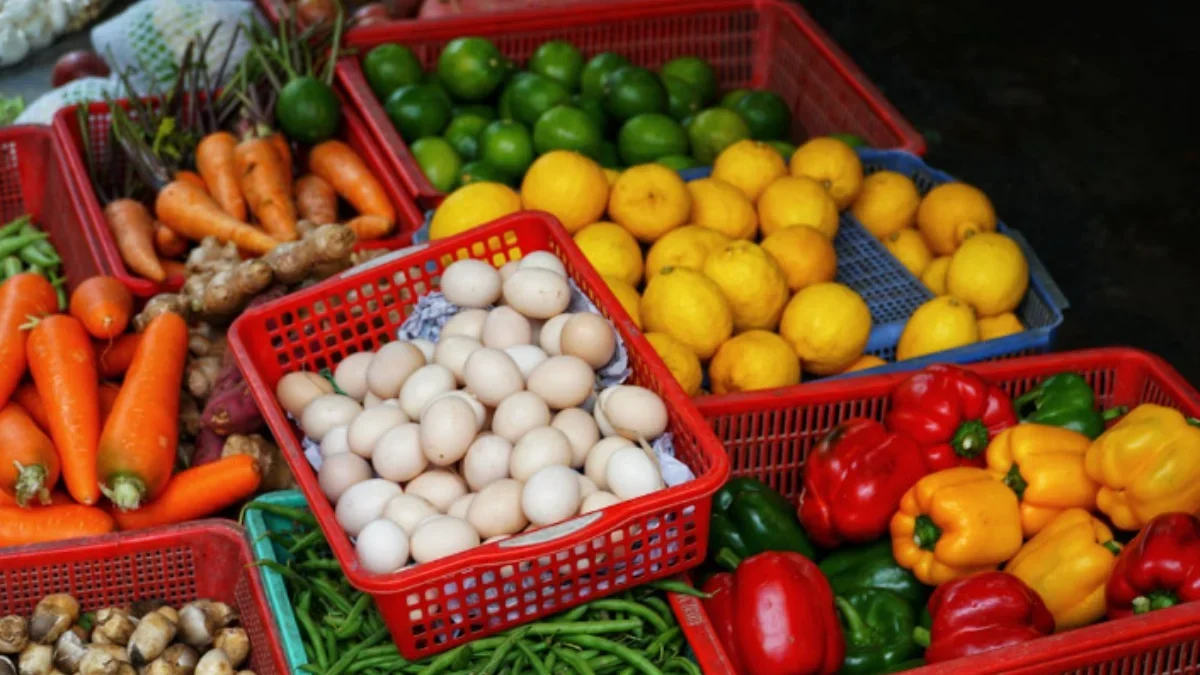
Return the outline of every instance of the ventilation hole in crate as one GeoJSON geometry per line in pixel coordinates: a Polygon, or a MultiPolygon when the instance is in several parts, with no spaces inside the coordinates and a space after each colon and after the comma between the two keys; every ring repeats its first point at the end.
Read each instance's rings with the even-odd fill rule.
{"type": "Polygon", "coordinates": [[[589,559],[582,558],[576,561],[576,566],[577,570],[581,571],[589,569],[591,563],[589,559]]]}
{"type": "Polygon", "coordinates": [[[431,601],[436,600],[439,596],[439,591],[435,588],[426,588],[424,595],[426,601],[431,601]]]}
{"type": "Polygon", "coordinates": [[[371,297],[375,295],[376,291],[375,285],[371,283],[366,283],[359,287],[359,291],[363,297],[371,297]]]}
{"type": "Polygon", "coordinates": [[[419,609],[414,609],[409,611],[409,620],[412,622],[418,622],[422,620],[423,616],[423,612],[419,609]]]}

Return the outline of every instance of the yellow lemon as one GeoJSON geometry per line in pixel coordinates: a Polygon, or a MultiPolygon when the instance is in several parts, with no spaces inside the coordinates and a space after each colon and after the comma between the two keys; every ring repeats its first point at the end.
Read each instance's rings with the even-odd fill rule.
{"type": "Polygon", "coordinates": [[[664,268],[648,283],[641,301],[642,324],[647,332],[664,332],[690,348],[701,360],[708,360],[720,345],[733,334],[733,314],[720,288],[700,272],[683,268],[664,268]]]}
{"type": "Polygon", "coordinates": [[[786,279],[782,271],[771,256],[758,245],[744,240],[737,240],[709,256],[704,265],[704,274],[719,286],[729,303],[733,313],[734,329],[738,332],[755,329],[772,330],[776,328],[789,295],[786,279]]]}
{"type": "Polygon", "coordinates": [[[887,361],[877,356],[868,354],[865,354],[847,368],[844,372],[854,372],[866,370],[886,365],[887,361]]]}
{"type": "Polygon", "coordinates": [[[1026,329],[1013,313],[1009,312],[992,317],[978,318],[979,340],[984,341],[1022,332],[1026,329]]]}
{"type": "Polygon", "coordinates": [[[606,168],[602,168],[603,172],[610,187],[615,184],[616,180],[621,174],[621,172],[614,169],[606,168]]]}
{"type": "Polygon", "coordinates": [[[754,207],[748,198],[736,187],[717,178],[710,178],[691,181],[686,184],[692,199],[691,216],[691,223],[718,231],[732,239],[753,239],[757,231],[758,220],[754,207]]]}
{"type": "Polygon", "coordinates": [[[897,345],[897,360],[909,359],[974,343],[980,339],[975,313],[967,303],[949,294],[930,300],[917,308],[907,322],[897,345]]]}
{"type": "Polygon", "coordinates": [[[738,188],[752,202],[756,201],[763,190],[774,180],[787,174],[788,170],[781,155],[772,147],[762,142],[746,139],[734,143],[721,152],[713,164],[712,177],[726,182],[738,188]]]}
{"type": "Polygon", "coordinates": [[[618,178],[611,190],[608,207],[610,217],[642,242],[651,243],[673,229],[686,223],[691,209],[691,197],[684,182],[678,173],[658,164],[645,164],[626,169],[618,178]]]}
{"type": "Polygon", "coordinates": [[[906,176],[892,171],[880,171],[866,177],[857,198],[851,208],[851,212],[860,223],[877,238],[883,238],[896,231],[914,226],[917,210],[921,201],[919,193],[913,181],[906,176]]]}
{"type": "Polygon", "coordinates": [[[622,226],[609,222],[599,222],[586,226],[575,233],[574,240],[586,257],[601,275],[618,278],[633,286],[640,284],[643,271],[643,261],[641,249],[636,240],[622,226]]]}
{"type": "Polygon", "coordinates": [[[987,196],[977,188],[960,182],[951,182],[934,187],[922,200],[916,215],[917,226],[933,252],[938,255],[948,255],[954,252],[965,239],[974,234],[996,230],[997,218],[993,207],[987,196]]]}
{"type": "Polygon", "coordinates": [[[920,234],[914,229],[902,229],[891,234],[883,239],[883,243],[890,253],[900,261],[903,266],[919,279],[932,260],[932,255],[920,234]]]}
{"type": "Polygon", "coordinates": [[[757,208],[762,235],[766,237],[783,228],[798,225],[807,225],[814,228],[832,240],[838,232],[838,213],[836,204],[826,191],[812,178],[787,176],[777,179],[765,188],[758,200],[757,208]]]}
{"type": "Polygon", "coordinates": [[[1030,270],[1021,248],[1010,238],[999,233],[989,232],[977,234],[965,240],[952,257],[946,276],[946,290],[970,304],[981,317],[989,317],[1012,311],[1019,305],[1028,287],[1030,270]]]}
{"type": "Polygon", "coordinates": [[[810,226],[796,226],[780,229],[762,241],[761,245],[774,259],[784,273],[789,289],[794,292],[816,283],[832,281],[836,277],[837,267],[837,257],[832,241],[810,226]]]}
{"type": "Polygon", "coordinates": [[[864,180],[863,169],[860,159],[854,149],[839,139],[828,137],[818,137],[810,140],[799,147],[792,156],[790,162],[790,171],[793,176],[806,176],[815,180],[825,188],[833,198],[840,210],[852,204],[861,189],[864,180]]]}
{"type": "Polygon", "coordinates": [[[596,222],[603,216],[609,193],[609,184],[599,164],[582,154],[563,150],[556,150],[540,156],[528,169],[521,186],[521,197],[524,208],[548,212],[557,218],[568,232],[573,233],[587,225],[596,222]]]}
{"type": "Polygon", "coordinates": [[[710,383],[714,394],[723,394],[783,387],[799,384],[801,377],[801,367],[799,359],[786,340],[774,333],[762,330],[753,330],[737,335],[721,345],[710,363],[709,370],[710,383]]]}
{"type": "Polygon", "coordinates": [[[829,282],[812,285],[796,293],[784,309],[779,333],[790,343],[800,359],[804,369],[818,375],[828,375],[842,372],[861,356],[869,338],[871,327],[871,316],[867,304],[857,293],[843,284],[829,282]]]}
{"type": "Polygon", "coordinates": [[[521,210],[522,205],[520,196],[510,188],[502,184],[490,182],[478,182],[461,187],[449,195],[435,211],[430,227],[430,240],[437,240],[446,238],[476,227],[521,210]]]}
{"type": "Polygon", "coordinates": [[[629,315],[635,325],[640,329],[641,325],[640,310],[640,297],[635,287],[620,279],[604,275],[603,280],[616,297],[621,306],[629,315]]]}
{"type": "Polygon", "coordinates": [[[645,334],[646,338],[688,396],[695,396],[699,393],[703,377],[700,361],[691,349],[666,333],[652,332],[645,334]]]}
{"type": "Polygon", "coordinates": [[[946,284],[946,277],[952,256],[941,256],[932,260],[919,277],[925,286],[936,295],[943,295],[947,293],[946,284]]]}
{"type": "Polygon", "coordinates": [[[687,225],[669,232],[652,245],[646,257],[645,275],[648,282],[664,267],[680,267],[698,271],[702,271],[706,260],[713,252],[724,248],[732,240],[715,230],[694,225],[687,225]]]}

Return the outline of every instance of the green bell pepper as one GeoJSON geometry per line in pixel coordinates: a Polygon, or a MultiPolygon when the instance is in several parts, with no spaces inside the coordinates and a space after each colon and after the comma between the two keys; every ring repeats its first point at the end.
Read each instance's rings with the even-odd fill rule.
{"type": "Polygon", "coordinates": [[[840,673],[847,675],[872,675],[887,672],[890,668],[920,655],[921,649],[915,642],[913,635],[917,620],[915,609],[907,600],[892,592],[877,588],[860,588],[836,596],[835,601],[840,617],[846,645],[846,653],[840,673]]]}
{"type": "Polygon", "coordinates": [[[1054,375],[1046,379],[1030,391],[1014,400],[1014,406],[1021,421],[1065,428],[1078,432],[1093,440],[1105,431],[1105,423],[1125,413],[1128,408],[1120,407],[1102,411],[1096,409],[1093,389],[1081,375],[1067,372],[1054,375]]]}
{"type": "Polygon", "coordinates": [[[894,664],[890,666],[885,670],[879,671],[879,675],[889,675],[923,667],[927,664],[923,658],[917,658],[894,664]]]}
{"type": "Polygon", "coordinates": [[[890,539],[884,539],[875,543],[857,547],[840,549],[831,554],[818,565],[829,581],[835,594],[841,595],[858,588],[876,588],[890,591],[900,596],[915,608],[924,604],[928,597],[930,590],[916,579],[912,572],[900,566],[893,558],[890,539]]]}
{"type": "Polygon", "coordinates": [[[709,555],[722,567],[734,571],[728,562],[717,559],[717,555],[723,548],[735,554],[737,558],[744,559],[765,551],[789,551],[799,553],[810,559],[815,558],[815,552],[797,518],[795,508],[781,495],[757,480],[746,478],[734,478],[727,482],[714,496],[710,520],[709,555]]]}

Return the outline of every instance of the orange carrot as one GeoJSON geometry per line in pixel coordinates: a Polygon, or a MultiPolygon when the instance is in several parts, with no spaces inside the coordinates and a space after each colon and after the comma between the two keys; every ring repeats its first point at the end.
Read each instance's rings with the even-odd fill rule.
{"type": "Polygon", "coordinates": [[[31,382],[23,382],[16,390],[9,401],[19,403],[43,432],[49,433],[50,425],[43,403],[35,385],[31,382]]]}
{"type": "Polygon", "coordinates": [[[137,510],[123,512],[113,508],[112,513],[120,529],[125,530],[146,528],[179,523],[210,516],[253,495],[261,481],[256,460],[249,455],[233,455],[179,473],[172,478],[165,491],[153,502],[137,510]]]}
{"type": "Polygon", "coordinates": [[[301,218],[308,220],[318,225],[322,225],[337,222],[337,194],[331,185],[321,177],[311,174],[306,174],[295,181],[295,192],[297,209],[301,218]]]}
{"type": "Polygon", "coordinates": [[[100,437],[96,466],[102,491],[122,510],[135,509],[161,494],[170,478],[175,459],[178,436],[179,399],[185,361],[187,356],[188,328],[183,318],[174,313],[164,313],[153,319],[143,332],[143,337],[100,437]]]}
{"type": "Polygon", "coordinates": [[[83,326],[76,318],[66,315],[54,315],[38,321],[30,333],[27,348],[30,371],[45,408],[54,444],[58,448],[67,489],[78,502],[88,505],[96,503],[100,496],[96,470],[96,453],[100,429],[96,359],[89,336],[83,326]]]}
{"type": "Polygon", "coordinates": [[[160,259],[160,263],[163,267],[166,277],[168,283],[181,283],[186,279],[187,271],[185,263],[176,260],[160,259]]]}
{"type": "Polygon", "coordinates": [[[94,343],[95,351],[98,358],[98,371],[102,378],[113,379],[121,378],[129,368],[142,337],[141,333],[129,333],[121,335],[114,340],[101,343],[94,343]]]}
{"type": "Polygon", "coordinates": [[[165,277],[154,248],[153,219],[144,205],[132,199],[119,199],[108,204],[104,210],[105,216],[116,242],[122,258],[127,266],[138,275],[155,282],[161,282],[165,277]]]}
{"type": "Polygon", "coordinates": [[[60,467],[59,458],[52,441],[36,424],[23,407],[15,403],[11,403],[0,410],[0,490],[15,499],[18,505],[24,507],[34,498],[44,505],[50,503],[50,489],[58,482],[60,467]]]}
{"type": "Polygon", "coordinates": [[[266,138],[251,138],[240,142],[235,151],[236,168],[243,194],[262,228],[276,240],[288,241],[297,239],[295,207],[291,199],[291,185],[281,157],[272,142],[266,138]]]}
{"type": "Polygon", "coordinates": [[[159,219],[178,234],[195,241],[200,241],[206,236],[213,236],[222,242],[232,241],[238,246],[257,255],[264,254],[280,243],[263,232],[226,214],[207,194],[190,184],[176,181],[162,188],[157,195],[155,206],[159,219]]]}
{"type": "Polygon", "coordinates": [[[277,152],[282,160],[288,187],[289,194],[291,194],[293,187],[292,183],[294,178],[293,169],[293,163],[294,159],[289,142],[282,134],[277,132],[268,137],[268,139],[277,152]]]}
{"type": "Polygon", "coordinates": [[[161,258],[177,258],[183,256],[189,249],[188,241],[160,222],[155,220],[153,227],[155,250],[161,258]]]}
{"type": "Polygon", "coordinates": [[[79,320],[92,336],[99,339],[111,339],[123,333],[128,325],[133,309],[133,296],[123,283],[112,277],[98,276],[89,278],[80,284],[71,295],[69,305],[70,314],[79,320]]]}
{"type": "Polygon", "coordinates": [[[16,507],[0,507],[0,547],[24,545],[106,534],[114,531],[116,526],[114,519],[103,509],[75,504],[57,504],[49,506],[27,509],[16,507]]]}
{"type": "Polygon", "coordinates": [[[207,192],[208,192],[208,187],[203,177],[196,172],[184,170],[181,170],[176,172],[174,179],[191,183],[207,192]]]}
{"type": "Polygon", "coordinates": [[[247,217],[246,205],[240,187],[235,160],[235,151],[238,141],[230,132],[219,131],[206,136],[197,146],[195,152],[197,169],[207,187],[207,192],[227,215],[238,221],[245,221],[247,217]]]}
{"type": "Polygon", "coordinates": [[[394,208],[380,183],[350,146],[340,141],[330,140],[315,146],[309,154],[309,170],[326,181],[362,215],[381,216],[394,223],[396,218],[394,208]]]}
{"type": "Polygon", "coordinates": [[[102,426],[105,423],[110,415],[120,391],[120,387],[113,383],[107,382],[103,382],[99,384],[98,393],[99,412],[102,426]]]}
{"type": "Polygon", "coordinates": [[[37,274],[23,273],[14,276],[0,284],[0,406],[5,405],[16,389],[26,370],[26,351],[27,331],[21,329],[32,317],[39,317],[58,311],[58,302],[55,290],[45,278],[37,274]]]}
{"type": "Polygon", "coordinates": [[[388,235],[392,231],[394,223],[380,216],[368,215],[362,215],[347,221],[346,225],[352,229],[357,236],[358,241],[368,241],[381,238],[388,235]]]}

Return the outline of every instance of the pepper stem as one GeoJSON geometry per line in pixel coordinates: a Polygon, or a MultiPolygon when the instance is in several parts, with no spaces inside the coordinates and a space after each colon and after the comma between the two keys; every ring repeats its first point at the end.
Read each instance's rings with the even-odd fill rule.
{"type": "Polygon", "coordinates": [[[1044,388],[1040,385],[1013,400],[1013,404],[1014,408],[1022,420],[1029,416],[1030,412],[1025,410],[1030,403],[1034,404],[1035,411],[1037,406],[1044,394],[1044,388]]]}
{"type": "Polygon", "coordinates": [[[1101,412],[1102,419],[1106,422],[1114,420],[1126,414],[1129,410],[1128,406],[1117,406],[1115,407],[1106,409],[1101,412]]]}
{"type": "Polygon", "coordinates": [[[42,505],[50,503],[49,491],[46,485],[47,472],[44,466],[40,465],[25,466],[14,460],[14,464],[18,472],[18,477],[14,487],[16,501],[20,507],[27,506],[30,500],[35,496],[42,505]]]}
{"type": "Polygon", "coordinates": [[[848,642],[854,645],[865,645],[871,643],[871,630],[851,603],[842,597],[835,597],[834,601],[837,608],[841,614],[846,625],[845,634],[848,642]]]}
{"type": "Polygon", "coordinates": [[[727,548],[721,548],[717,553],[714,558],[717,563],[731,571],[735,571],[742,561],[741,557],[731,550],[727,548]]]}
{"type": "Polygon", "coordinates": [[[119,508],[124,511],[136,509],[141,505],[141,501],[146,491],[143,483],[140,479],[130,476],[118,476],[112,479],[111,487],[101,484],[100,488],[103,494],[119,508]]]}
{"type": "Polygon", "coordinates": [[[1014,491],[1019,500],[1023,499],[1023,495],[1027,487],[1027,483],[1020,474],[1019,465],[1013,463],[1003,480],[1004,484],[1014,491]]]}
{"type": "Polygon", "coordinates": [[[1200,427],[1200,419],[1193,417],[1187,417],[1186,422],[1190,425],[1194,427],[1200,427]]]}
{"type": "Polygon", "coordinates": [[[1145,595],[1136,597],[1132,602],[1134,614],[1143,614],[1151,611],[1168,608],[1178,604],[1179,600],[1178,596],[1173,592],[1165,590],[1158,590],[1145,595]]]}
{"type": "Polygon", "coordinates": [[[942,531],[928,515],[920,515],[915,521],[913,540],[921,550],[933,551],[937,542],[942,535],[942,531]]]}
{"type": "Polygon", "coordinates": [[[931,641],[931,635],[930,630],[919,625],[918,627],[914,628],[912,636],[915,643],[922,648],[929,648],[931,641]]]}
{"type": "Polygon", "coordinates": [[[986,450],[989,438],[988,430],[980,420],[968,420],[959,425],[951,441],[951,445],[959,456],[972,460],[986,450]]]}
{"type": "Polygon", "coordinates": [[[1117,542],[1113,540],[1109,540],[1101,543],[1101,545],[1111,552],[1114,555],[1119,555],[1122,549],[1121,545],[1117,542]]]}

